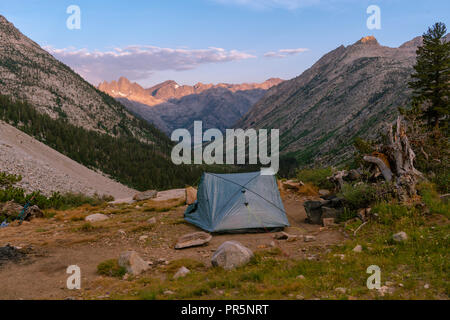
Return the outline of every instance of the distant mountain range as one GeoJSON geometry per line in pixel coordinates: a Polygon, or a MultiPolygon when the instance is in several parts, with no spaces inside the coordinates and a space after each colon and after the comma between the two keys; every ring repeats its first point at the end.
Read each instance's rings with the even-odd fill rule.
{"type": "Polygon", "coordinates": [[[280,144],[281,154],[294,156],[302,165],[335,165],[346,161],[352,156],[353,150],[352,144],[356,137],[373,138],[384,122],[391,122],[398,113],[398,108],[408,104],[411,93],[407,85],[416,60],[416,49],[422,42],[421,37],[417,37],[395,49],[380,45],[374,37],[369,36],[361,39],[352,45],[339,47],[325,55],[310,68],[297,77],[270,89],[235,126],[242,128],[280,128],[280,144]]]}
{"type": "Polygon", "coordinates": [[[52,141],[52,147],[86,165],[99,169],[131,185],[143,188],[150,186],[169,186],[175,178],[178,186],[184,183],[184,172],[189,180],[196,175],[197,171],[173,166],[168,156],[171,144],[167,136],[148,122],[152,123],[168,134],[176,128],[192,128],[194,120],[203,120],[205,128],[273,128],[280,129],[280,154],[295,157],[301,165],[336,165],[347,161],[353,154],[353,142],[356,137],[374,138],[384,122],[392,121],[398,112],[397,108],[408,104],[411,93],[407,86],[416,57],[416,50],[423,40],[419,36],[396,48],[381,46],[374,37],[366,37],[349,46],[341,46],[323,56],[310,68],[297,77],[287,81],[274,78],[259,84],[197,84],[193,86],[179,85],[173,81],[167,81],[147,89],[122,77],[118,81],[104,82],[95,88],[24,35],[0,15],[0,97],[5,103],[2,119],[28,132],[44,142],[52,141]],[[27,111],[30,107],[44,115],[48,115],[52,121],[27,111]],[[144,150],[149,150],[145,159],[137,157],[144,150]],[[64,128],[66,138],[63,142],[58,136],[64,128]],[[27,101],[27,105],[18,106],[13,101],[27,101]],[[120,159],[105,160],[106,155],[120,159]],[[126,173],[123,169],[125,165],[130,167],[126,173]],[[125,154],[137,154],[127,158],[125,154]],[[96,141],[87,144],[88,139],[96,141]]]}
{"type": "Polygon", "coordinates": [[[113,81],[109,82],[105,81],[98,85],[98,89],[110,95],[115,98],[124,98],[144,104],[152,106],[174,99],[179,99],[185,96],[199,94],[208,90],[221,88],[226,89],[232,92],[254,90],[260,89],[262,90],[266,90],[282,82],[283,80],[276,78],[272,78],[260,83],[254,83],[232,84],[220,83],[216,85],[212,84],[208,84],[198,83],[192,86],[186,85],[178,85],[175,81],[171,80],[166,81],[149,88],[145,89],[135,82],[131,83],[126,77],[120,77],[118,81],[113,81]]]}
{"type": "Polygon", "coordinates": [[[232,127],[250,108],[254,104],[265,94],[266,90],[284,81],[280,79],[273,78],[261,83],[228,84],[222,83],[215,85],[198,83],[193,86],[179,85],[174,81],[170,80],[146,89],[136,83],[132,83],[122,76],[118,81],[104,82],[99,85],[98,89],[116,98],[131,111],[152,123],[168,134],[178,128],[192,129],[194,120],[202,120],[205,128],[217,128],[221,130],[232,127]]]}

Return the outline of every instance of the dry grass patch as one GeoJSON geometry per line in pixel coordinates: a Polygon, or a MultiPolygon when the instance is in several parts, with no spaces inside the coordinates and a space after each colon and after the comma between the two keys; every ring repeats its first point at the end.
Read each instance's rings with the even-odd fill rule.
{"type": "Polygon", "coordinates": [[[152,211],[161,212],[166,212],[185,205],[185,200],[175,199],[168,199],[170,200],[162,201],[158,201],[150,200],[145,203],[143,211],[148,212],[154,212],[152,211]]]}
{"type": "Polygon", "coordinates": [[[310,183],[305,183],[304,185],[299,187],[298,193],[304,196],[318,196],[318,194],[319,188],[314,185],[310,183]]]}

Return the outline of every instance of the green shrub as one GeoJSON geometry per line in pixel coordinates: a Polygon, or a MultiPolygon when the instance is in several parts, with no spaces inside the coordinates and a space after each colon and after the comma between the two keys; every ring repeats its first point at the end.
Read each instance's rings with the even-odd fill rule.
{"type": "Polygon", "coordinates": [[[356,210],[352,210],[344,207],[344,208],[343,212],[339,215],[338,220],[338,222],[344,222],[356,217],[357,215],[357,214],[356,210]]]}
{"type": "Polygon", "coordinates": [[[126,268],[119,266],[117,259],[111,259],[101,262],[97,267],[97,272],[98,274],[107,276],[114,277],[122,278],[126,273],[126,268]]]}
{"type": "Polygon", "coordinates": [[[326,179],[333,174],[332,168],[316,168],[314,169],[302,169],[297,171],[297,178],[301,181],[307,183],[311,183],[320,188],[329,189],[333,189],[334,187],[333,183],[326,179]]]}
{"type": "Polygon", "coordinates": [[[422,183],[417,186],[418,193],[421,195],[423,201],[430,210],[430,213],[436,213],[446,215],[448,218],[450,215],[450,204],[442,202],[436,190],[436,186],[431,183],[422,183]]]}
{"type": "Polygon", "coordinates": [[[22,179],[23,178],[19,175],[9,174],[4,172],[0,172],[0,187],[6,187],[6,188],[10,187],[16,183],[21,181],[22,179]]]}
{"type": "Polygon", "coordinates": [[[338,195],[339,196],[344,199],[344,204],[348,209],[353,210],[369,207],[371,204],[382,201],[388,201],[392,199],[394,194],[393,188],[391,184],[385,183],[373,184],[373,185],[361,182],[354,185],[349,184],[345,183],[338,195]]]}
{"type": "Polygon", "coordinates": [[[378,219],[379,223],[386,225],[393,225],[397,221],[405,217],[410,217],[413,209],[411,209],[401,204],[393,203],[381,202],[372,207],[372,212],[378,215],[378,219]]]}
{"type": "Polygon", "coordinates": [[[361,183],[353,186],[350,184],[344,184],[340,193],[339,192],[339,196],[343,198],[347,208],[355,210],[355,209],[364,208],[368,207],[372,202],[376,200],[376,191],[374,187],[368,184],[361,183]]]}
{"type": "Polygon", "coordinates": [[[51,209],[64,210],[80,206],[85,204],[89,204],[93,206],[97,206],[109,201],[113,200],[113,198],[109,196],[101,196],[95,195],[91,197],[82,194],[66,193],[67,194],[54,193],[49,197],[44,196],[38,191],[27,195],[23,188],[9,187],[4,189],[0,189],[0,202],[14,201],[15,202],[23,205],[29,201],[34,196],[32,203],[32,205],[36,205],[41,209],[51,209]]]}
{"type": "Polygon", "coordinates": [[[444,170],[438,171],[432,179],[432,181],[436,186],[439,191],[445,194],[450,192],[450,171],[445,169],[444,170]]]}
{"type": "Polygon", "coordinates": [[[93,225],[89,222],[84,223],[82,226],[81,226],[76,229],[77,231],[88,232],[92,231],[98,228],[99,227],[97,227],[93,225]]]}
{"type": "Polygon", "coordinates": [[[364,183],[360,183],[353,186],[350,184],[344,184],[341,191],[338,195],[344,199],[345,205],[348,208],[354,210],[362,208],[367,208],[370,204],[376,200],[376,191],[374,187],[368,184],[364,183]]]}

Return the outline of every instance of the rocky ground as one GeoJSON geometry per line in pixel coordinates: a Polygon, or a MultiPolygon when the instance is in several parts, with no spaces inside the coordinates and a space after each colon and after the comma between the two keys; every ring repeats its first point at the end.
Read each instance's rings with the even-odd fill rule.
{"type": "Polygon", "coordinates": [[[183,259],[195,260],[210,268],[212,254],[224,242],[230,240],[238,241],[255,252],[278,248],[283,256],[295,259],[315,259],[317,253],[343,241],[345,237],[342,231],[304,223],[306,215],[302,205],[304,199],[293,195],[284,195],[284,201],[291,227],[284,229],[288,234],[298,237],[291,240],[276,240],[273,233],[239,234],[228,234],[214,235],[207,246],[175,250],[174,246],[181,235],[202,230],[184,222],[183,215],[186,208],[183,198],[150,200],[131,204],[111,204],[95,208],[87,206],[72,210],[58,212],[50,219],[35,219],[20,226],[14,225],[0,230],[1,236],[0,247],[9,244],[28,250],[27,256],[19,262],[5,264],[0,269],[0,282],[2,286],[0,293],[0,299],[64,299],[68,298],[105,299],[116,295],[133,296],[133,289],[127,286],[144,277],[154,277],[161,280],[165,278],[164,268],[183,259]],[[124,280],[118,279],[114,281],[97,273],[98,264],[109,259],[117,259],[125,250],[134,250],[146,261],[152,262],[153,266],[140,277],[124,280]],[[82,290],[68,290],[66,286],[66,267],[75,264],[81,268],[82,276],[82,290]],[[107,220],[86,224],[83,218],[94,213],[102,213],[108,216],[107,220]],[[313,236],[312,241],[304,242],[305,235],[313,236]],[[124,284],[126,288],[113,288],[124,284]]]}
{"type": "Polygon", "coordinates": [[[134,195],[136,191],[127,187],[108,178],[101,174],[87,168],[72,160],[17,129],[5,123],[0,121],[0,170],[7,173],[20,175],[24,178],[15,186],[24,188],[28,192],[39,190],[48,195],[56,191],[63,193],[70,192],[91,195],[95,193],[101,195],[111,195],[118,199],[128,197],[134,195]]]}
{"type": "Polygon", "coordinates": [[[159,192],[156,198],[130,203],[110,203],[94,207],[88,205],[64,211],[45,210],[45,218],[36,218],[19,226],[16,222],[0,230],[0,299],[299,299],[448,299],[448,258],[449,232],[448,213],[434,207],[426,215],[419,209],[401,207],[394,204],[385,204],[375,209],[378,218],[363,224],[357,218],[325,227],[306,223],[305,201],[320,199],[293,189],[283,190],[281,194],[290,225],[284,232],[269,232],[238,234],[206,234],[201,238],[208,242],[202,246],[179,249],[180,237],[185,243],[200,237],[185,236],[202,230],[185,222],[183,216],[186,206],[186,195],[180,189],[159,192]],[[81,289],[72,291],[67,288],[67,268],[72,265],[80,266],[81,273],[81,289]],[[377,265],[381,271],[379,287],[371,290],[367,287],[368,269],[377,265]],[[233,252],[229,259],[223,259],[224,248],[233,252]],[[226,269],[234,264],[240,264],[238,268],[226,269]]]}

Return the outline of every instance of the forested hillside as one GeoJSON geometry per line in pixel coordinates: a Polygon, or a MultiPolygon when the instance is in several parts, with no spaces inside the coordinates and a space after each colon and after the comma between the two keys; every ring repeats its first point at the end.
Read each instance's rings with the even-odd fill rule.
{"type": "Polygon", "coordinates": [[[147,124],[142,120],[135,119],[136,125],[143,126],[147,132],[153,130],[158,139],[157,143],[151,144],[144,143],[131,136],[114,137],[70,124],[66,119],[53,119],[48,115],[40,113],[28,103],[19,101],[13,101],[8,96],[0,95],[0,118],[74,160],[90,168],[98,169],[114,178],[119,182],[140,190],[155,188],[161,189],[184,186],[195,182],[201,174],[201,168],[197,166],[177,166],[172,163],[168,155],[171,147],[171,141],[152,126],[147,124]]]}

